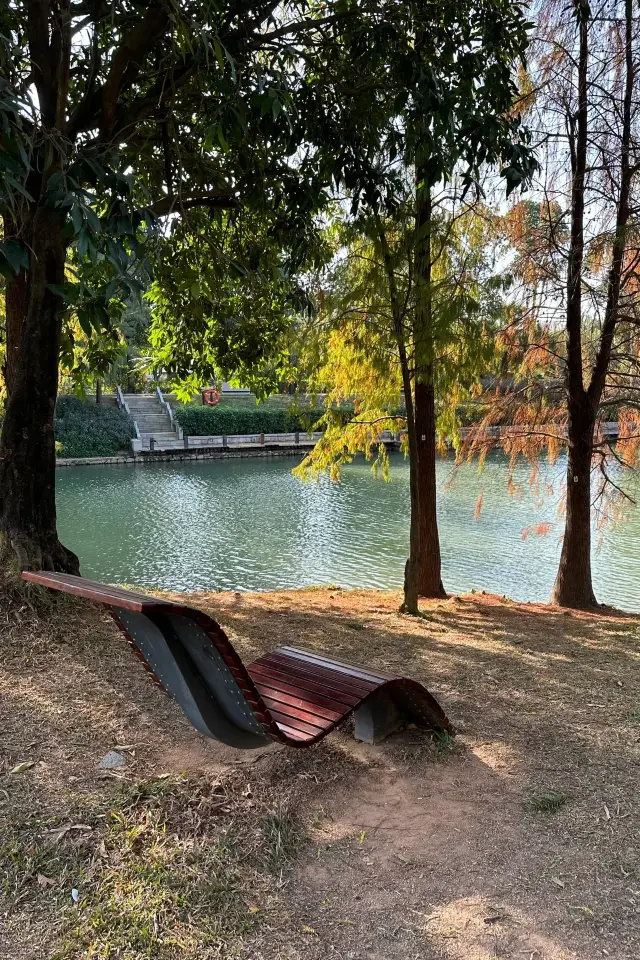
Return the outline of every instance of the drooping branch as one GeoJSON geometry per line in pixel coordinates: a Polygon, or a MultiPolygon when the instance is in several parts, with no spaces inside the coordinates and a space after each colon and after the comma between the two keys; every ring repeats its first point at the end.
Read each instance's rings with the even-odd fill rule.
{"type": "Polygon", "coordinates": [[[593,406],[597,405],[602,394],[611,357],[614,336],[618,320],[618,309],[626,244],[627,227],[630,215],[630,197],[632,174],[630,158],[632,101],[635,76],[632,43],[633,26],[632,11],[632,0],[625,0],[625,87],[623,105],[623,123],[621,143],[620,189],[616,215],[616,227],[607,287],[607,300],[598,353],[588,391],[590,401],[593,406]]]}

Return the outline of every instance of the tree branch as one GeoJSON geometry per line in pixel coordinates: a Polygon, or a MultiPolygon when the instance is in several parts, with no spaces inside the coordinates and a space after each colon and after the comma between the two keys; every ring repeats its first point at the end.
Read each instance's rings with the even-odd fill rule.
{"type": "Polygon", "coordinates": [[[200,195],[184,198],[174,195],[168,195],[159,199],[148,208],[157,217],[167,216],[173,213],[179,213],[186,210],[199,207],[214,209],[234,209],[238,207],[240,202],[238,198],[229,193],[220,193],[200,195]]]}

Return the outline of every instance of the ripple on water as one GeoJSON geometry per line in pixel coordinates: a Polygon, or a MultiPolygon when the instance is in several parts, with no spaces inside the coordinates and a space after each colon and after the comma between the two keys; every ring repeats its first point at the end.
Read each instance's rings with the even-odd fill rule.
{"type": "MultiPolygon", "coordinates": [[[[360,461],[346,468],[341,483],[303,484],[291,475],[291,459],[206,461],[127,468],[66,468],[58,472],[57,491],[61,538],[80,555],[83,574],[113,582],[124,582],[175,590],[273,590],[330,582],[349,587],[398,588],[402,583],[408,536],[408,468],[402,456],[392,457],[392,483],[374,479],[368,464],[360,461]]],[[[550,469],[544,494],[530,490],[526,467],[517,472],[521,492],[512,498],[506,494],[506,460],[497,454],[490,458],[481,476],[474,465],[461,467],[451,487],[452,461],[438,462],[439,514],[445,586],[455,592],[486,589],[520,600],[547,600],[552,587],[560,550],[561,523],[556,519],[564,466],[550,469]],[[546,536],[522,533],[543,523],[552,525],[546,536]],[[484,498],[478,520],[473,518],[480,493],[484,498]]],[[[594,579],[599,599],[630,610],[640,610],[639,513],[632,510],[623,523],[607,530],[594,556],[594,579]]]]}

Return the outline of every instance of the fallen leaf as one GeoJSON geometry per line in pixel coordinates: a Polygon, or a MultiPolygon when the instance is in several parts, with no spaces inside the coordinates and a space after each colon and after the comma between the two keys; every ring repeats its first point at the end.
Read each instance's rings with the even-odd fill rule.
{"type": "Polygon", "coordinates": [[[361,846],[363,844],[366,837],[366,831],[363,830],[361,833],[360,838],[360,842],[361,846]]]}
{"type": "Polygon", "coordinates": [[[17,774],[27,770],[34,766],[36,761],[34,760],[28,760],[19,763],[10,770],[8,774],[17,774]]]}
{"type": "Polygon", "coordinates": [[[72,831],[90,832],[93,828],[91,826],[84,824],[68,824],[61,827],[48,831],[51,835],[52,842],[58,842],[67,834],[72,831]]]}
{"type": "Polygon", "coordinates": [[[305,924],[303,924],[301,928],[302,932],[302,933],[312,935],[317,935],[315,929],[305,924]]]}
{"type": "Polygon", "coordinates": [[[56,881],[40,873],[38,873],[36,878],[38,885],[44,888],[55,885],[56,881]]]}
{"type": "Polygon", "coordinates": [[[611,818],[611,815],[609,810],[606,804],[604,804],[604,807],[605,817],[608,822],[611,818]]]}
{"type": "Polygon", "coordinates": [[[558,887],[563,888],[565,887],[565,883],[561,880],[560,879],[555,877],[550,877],[551,881],[558,886],[558,887]]]}

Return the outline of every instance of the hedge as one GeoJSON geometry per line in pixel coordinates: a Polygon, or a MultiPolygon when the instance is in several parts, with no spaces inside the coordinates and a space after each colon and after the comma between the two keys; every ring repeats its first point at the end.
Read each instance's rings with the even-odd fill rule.
{"type": "Polygon", "coordinates": [[[122,450],[130,449],[130,441],[135,435],[133,421],[119,409],[85,402],[74,396],[63,396],[58,399],[54,424],[57,453],[58,457],[74,458],[114,456],[122,450]]]}
{"type": "MultiPolygon", "coordinates": [[[[187,436],[205,436],[271,433],[305,432],[313,427],[316,421],[325,414],[324,408],[310,408],[301,410],[280,409],[260,404],[254,408],[226,405],[213,407],[189,404],[184,406],[174,408],[175,417],[187,436]]],[[[345,415],[350,415],[350,411],[344,410],[345,415]]]]}

